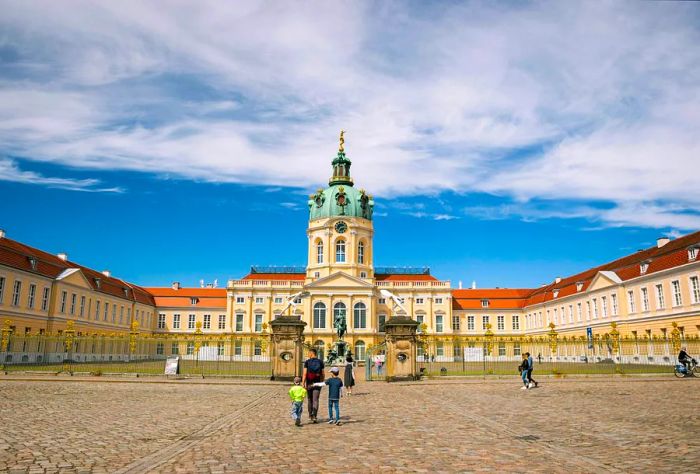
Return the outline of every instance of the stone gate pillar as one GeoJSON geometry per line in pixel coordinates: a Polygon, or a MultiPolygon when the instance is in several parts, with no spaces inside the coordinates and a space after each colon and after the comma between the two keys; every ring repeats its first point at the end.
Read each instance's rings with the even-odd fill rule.
{"type": "Polygon", "coordinates": [[[296,376],[301,376],[302,372],[303,350],[303,346],[304,338],[303,333],[306,323],[302,321],[296,316],[279,316],[270,323],[272,331],[271,340],[272,376],[272,380],[291,380],[296,376]]]}
{"type": "Polygon", "coordinates": [[[419,323],[409,317],[403,316],[394,316],[386,322],[386,381],[418,380],[419,376],[417,366],[417,338],[416,334],[419,323]]]}

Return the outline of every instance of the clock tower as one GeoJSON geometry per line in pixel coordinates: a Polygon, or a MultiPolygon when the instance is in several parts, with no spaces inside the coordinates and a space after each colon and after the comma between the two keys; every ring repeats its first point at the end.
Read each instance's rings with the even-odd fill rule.
{"type": "Polygon", "coordinates": [[[340,271],[372,283],[374,278],[373,261],[373,231],[372,216],[374,203],[372,197],[363,190],[357,190],[350,175],[351,161],[346,157],[344,149],[344,132],[341,130],[339,151],[332,163],[333,174],[326,189],[319,189],[309,197],[308,253],[308,260],[306,276],[307,283],[340,271]]]}

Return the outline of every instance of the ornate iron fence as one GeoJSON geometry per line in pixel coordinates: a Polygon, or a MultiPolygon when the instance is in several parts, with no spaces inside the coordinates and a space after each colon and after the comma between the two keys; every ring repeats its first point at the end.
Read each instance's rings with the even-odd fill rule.
{"type": "Polygon", "coordinates": [[[179,375],[220,376],[270,377],[272,372],[269,337],[265,335],[250,337],[226,335],[208,335],[200,334],[151,336],[134,334],[73,335],[69,330],[61,334],[29,334],[23,335],[5,334],[0,349],[0,367],[6,372],[58,372],[104,374],[132,374],[155,375],[164,373],[167,357],[179,357],[179,375]]]}

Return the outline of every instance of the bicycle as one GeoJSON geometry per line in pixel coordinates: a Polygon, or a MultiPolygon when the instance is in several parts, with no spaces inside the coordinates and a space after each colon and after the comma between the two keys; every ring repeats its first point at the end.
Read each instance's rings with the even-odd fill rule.
{"type": "Polygon", "coordinates": [[[674,375],[679,378],[689,377],[696,376],[700,377],[700,367],[695,359],[691,359],[688,363],[687,368],[685,364],[681,363],[676,364],[674,368],[674,375]]]}

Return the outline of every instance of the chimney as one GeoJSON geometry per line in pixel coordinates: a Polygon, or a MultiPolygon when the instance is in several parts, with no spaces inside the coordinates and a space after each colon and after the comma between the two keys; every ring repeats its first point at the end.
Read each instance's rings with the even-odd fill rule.
{"type": "Polygon", "coordinates": [[[471,288],[474,289],[478,288],[477,287],[476,282],[477,281],[473,280],[471,288]]]}
{"type": "Polygon", "coordinates": [[[458,288],[461,289],[462,289],[462,282],[460,279],[458,283],[458,288]]]}
{"type": "Polygon", "coordinates": [[[101,273],[106,277],[111,277],[111,272],[108,270],[103,270],[101,273]]]}
{"type": "Polygon", "coordinates": [[[668,237],[663,236],[658,238],[657,239],[657,248],[660,248],[664,246],[669,243],[671,239],[668,237]]]}
{"type": "Polygon", "coordinates": [[[67,261],[68,257],[68,255],[66,253],[62,252],[57,254],[57,257],[63,261],[67,261]]]}
{"type": "Polygon", "coordinates": [[[179,290],[181,288],[180,284],[181,283],[176,281],[172,283],[171,288],[174,290],[179,290]]]}
{"type": "Polygon", "coordinates": [[[0,229],[0,239],[4,238],[6,235],[6,233],[4,229],[0,229]]]}
{"type": "Polygon", "coordinates": [[[560,283],[562,279],[560,278],[562,277],[556,277],[554,283],[555,281],[555,285],[556,284],[560,283]]]}

